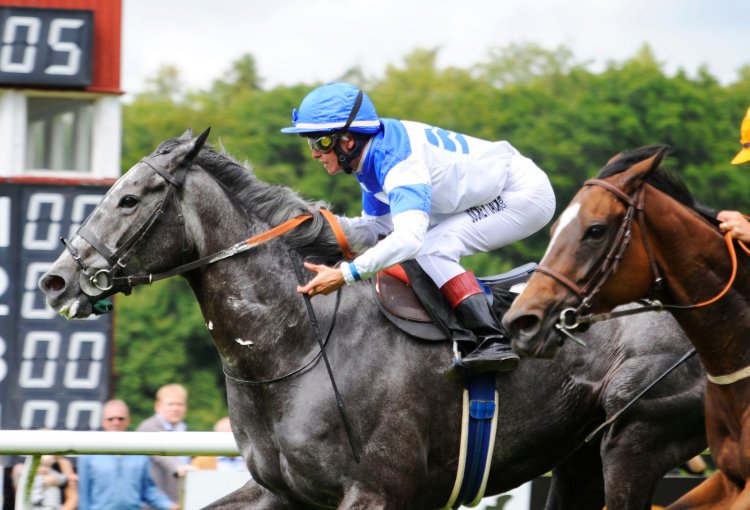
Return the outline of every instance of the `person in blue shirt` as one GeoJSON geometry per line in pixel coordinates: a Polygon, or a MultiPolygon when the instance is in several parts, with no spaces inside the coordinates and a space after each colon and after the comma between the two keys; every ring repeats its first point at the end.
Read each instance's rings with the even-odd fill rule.
{"type": "MultiPolygon", "coordinates": [[[[149,456],[143,455],[83,455],[78,457],[77,466],[79,485],[79,510],[141,510],[147,504],[160,510],[179,510],[179,505],[168,498],[156,485],[151,476],[151,465],[149,456]]],[[[102,418],[102,426],[105,431],[126,431],[130,421],[128,406],[122,400],[110,400],[103,405],[102,418]]]]}
{"type": "Polygon", "coordinates": [[[509,371],[515,368],[519,361],[473,274],[460,265],[460,257],[491,251],[522,239],[540,230],[554,216],[555,198],[548,177],[537,165],[506,141],[488,141],[423,123],[379,117],[369,96],[357,87],[347,83],[330,83],[312,90],[292,113],[293,125],[280,131],[306,137],[313,158],[321,162],[328,174],[353,174],[361,186],[363,210],[361,216],[354,218],[338,217],[346,228],[357,232],[360,246],[352,246],[358,257],[335,267],[306,263],[308,269],[317,273],[309,283],[298,287],[298,291],[310,295],[327,294],[344,285],[368,278],[381,270],[413,258],[441,290],[461,323],[476,334],[476,344],[458,366],[469,372],[509,371]]]}

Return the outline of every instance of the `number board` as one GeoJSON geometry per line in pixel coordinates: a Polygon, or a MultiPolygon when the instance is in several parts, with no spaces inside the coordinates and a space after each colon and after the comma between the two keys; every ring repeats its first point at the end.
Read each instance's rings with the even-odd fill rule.
{"type": "Polygon", "coordinates": [[[0,84],[51,85],[55,86],[86,87],[92,83],[92,58],[94,26],[93,12],[89,10],[47,9],[16,7],[0,7],[0,84]]]}
{"type": "Polygon", "coordinates": [[[101,404],[109,397],[110,375],[112,364],[112,315],[106,315],[84,320],[69,321],[60,317],[46,305],[42,292],[37,288],[37,282],[62,252],[61,236],[70,238],[103,197],[109,185],[68,185],[9,182],[0,182],[0,429],[41,429],[93,430],[99,427],[101,419],[101,404]]]}

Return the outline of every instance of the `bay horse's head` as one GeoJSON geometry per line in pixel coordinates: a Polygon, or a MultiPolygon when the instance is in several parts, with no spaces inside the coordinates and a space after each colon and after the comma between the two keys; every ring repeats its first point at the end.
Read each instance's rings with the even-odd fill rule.
{"type": "MultiPolygon", "coordinates": [[[[160,271],[181,263],[169,258],[174,251],[164,249],[175,242],[172,236],[164,236],[165,230],[160,229],[160,235],[154,235],[154,225],[172,222],[177,226],[181,222],[178,197],[187,172],[206,141],[209,130],[194,138],[189,130],[180,137],[164,142],[150,155],[142,159],[116,182],[72,239],[63,241],[66,249],[39,282],[40,289],[45,293],[48,304],[61,315],[67,318],[85,318],[95,312],[94,305],[106,297],[119,292],[129,292],[133,284],[133,267],[146,272],[160,271]]],[[[177,238],[184,233],[171,230],[177,238]]]]}
{"type": "Polygon", "coordinates": [[[655,145],[616,155],[609,161],[596,178],[586,182],[552,226],[550,243],[535,273],[522,293],[514,302],[503,321],[514,339],[514,347],[529,356],[552,357],[562,338],[549,333],[556,327],[559,331],[578,328],[577,319],[583,312],[594,313],[609,311],[616,306],[645,297],[655,282],[654,263],[644,229],[643,209],[646,183],[666,191],[680,201],[692,203],[692,198],[683,185],[658,169],[668,150],[667,146],[655,145]]]}

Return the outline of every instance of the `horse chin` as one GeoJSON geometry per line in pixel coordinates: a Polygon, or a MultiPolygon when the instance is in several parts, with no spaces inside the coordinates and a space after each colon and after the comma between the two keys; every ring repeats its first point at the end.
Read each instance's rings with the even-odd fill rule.
{"type": "Polygon", "coordinates": [[[51,303],[47,302],[59,315],[68,320],[79,319],[85,319],[92,315],[93,311],[92,305],[85,295],[81,295],[78,297],[69,299],[62,303],[51,303]]]}

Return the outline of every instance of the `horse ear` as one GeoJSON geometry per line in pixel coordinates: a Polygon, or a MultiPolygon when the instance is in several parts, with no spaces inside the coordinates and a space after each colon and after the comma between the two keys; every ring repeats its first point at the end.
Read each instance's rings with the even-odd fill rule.
{"type": "Polygon", "coordinates": [[[187,150],[187,152],[182,159],[182,164],[190,164],[200,151],[203,147],[210,132],[210,127],[193,140],[187,150]]]}
{"type": "Polygon", "coordinates": [[[647,179],[652,173],[659,168],[663,160],[666,156],[669,150],[668,146],[664,145],[659,147],[656,153],[650,157],[635,164],[626,171],[621,174],[623,178],[622,186],[634,190],[640,187],[641,183],[647,179]]]}
{"type": "Polygon", "coordinates": [[[188,128],[178,139],[179,140],[189,140],[193,138],[193,132],[192,128],[188,128]]]}

